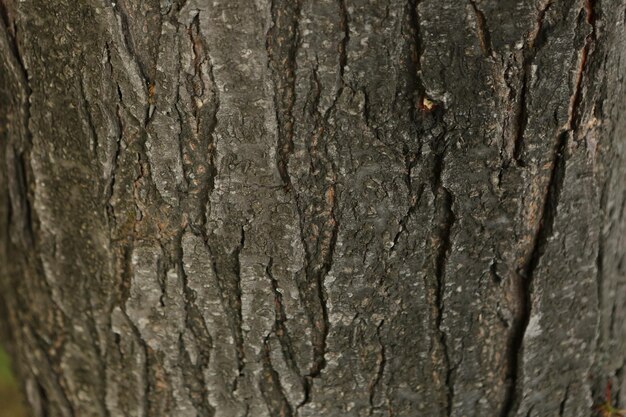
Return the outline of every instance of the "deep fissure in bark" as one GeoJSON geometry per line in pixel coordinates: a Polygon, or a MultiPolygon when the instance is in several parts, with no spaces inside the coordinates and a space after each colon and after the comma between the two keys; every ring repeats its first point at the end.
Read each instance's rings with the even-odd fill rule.
{"type": "Polygon", "coordinates": [[[452,246],[451,235],[453,226],[455,219],[453,209],[453,197],[443,184],[442,176],[444,171],[444,161],[445,153],[435,155],[433,170],[433,176],[432,191],[435,196],[435,205],[437,212],[436,220],[438,225],[437,236],[439,243],[438,252],[435,259],[435,269],[437,289],[436,290],[436,310],[437,314],[435,318],[436,327],[438,331],[439,342],[442,346],[445,371],[445,386],[447,391],[446,395],[447,401],[446,407],[448,417],[452,412],[454,391],[452,378],[454,370],[450,362],[448,350],[447,337],[441,326],[444,312],[444,301],[446,261],[452,246]]]}
{"type": "MultiPolygon", "coordinates": [[[[522,280],[520,299],[521,316],[517,328],[513,331],[512,346],[510,352],[509,378],[512,382],[509,387],[501,414],[502,417],[508,416],[515,412],[519,394],[518,380],[520,376],[519,369],[523,352],[524,339],[531,315],[532,305],[533,279],[542,257],[549,239],[553,233],[553,229],[564,181],[567,156],[569,144],[574,135],[579,123],[580,112],[579,108],[582,92],[582,84],[587,66],[589,51],[595,39],[595,28],[592,3],[586,0],[585,4],[586,22],[591,25],[591,33],[586,36],[584,44],[580,53],[579,63],[574,80],[574,90],[569,102],[568,119],[565,127],[559,132],[553,154],[551,171],[543,207],[540,216],[537,230],[531,254],[527,262],[519,272],[522,280]]],[[[541,27],[545,13],[552,3],[548,3],[540,12],[538,20],[538,26],[530,45],[534,50],[537,41],[540,37],[541,27]]],[[[522,113],[523,121],[520,129],[519,144],[523,139],[523,128],[526,122],[525,99],[524,93],[522,104],[522,113]]],[[[526,87],[528,72],[528,66],[532,61],[532,57],[524,63],[524,92],[526,87]]]]}
{"type": "Polygon", "coordinates": [[[543,35],[543,27],[545,16],[553,2],[549,0],[541,7],[537,15],[536,25],[532,34],[523,51],[523,58],[521,80],[521,86],[519,94],[519,104],[516,117],[516,134],[514,142],[513,158],[518,166],[524,167],[525,163],[522,156],[524,143],[524,136],[528,119],[528,113],[527,92],[529,85],[531,73],[531,68],[538,49],[541,45],[543,35]]]}
{"type": "Polygon", "coordinates": [[[531,317],[533,276],[544,252],[545,245],[552,234],[553,225],[564,177],[565,167],[566,148],[568,141],[568,132],[564,132],[559,135],[558,142],[554,152],[554,160],[547,193],[541,215],[533,249],[529,260],[520,272],[522,284],[519,296],[522,313],[518,325],[514,330],[510,349],[508,378],[511,382],[501,414],[502,417],[508,416],[515,412],[515,407],[517,399],[518,381],[520,377],[519,368],[523,351],[524,337],[531,317]]]}
{"type": "Polygon", "coordinates": [[[491,37],[487,23],[485,15],[478,7],[475,0],[470,0],[470,4],[475,14],[476,20],[477,33],[480,43],[481,48],[484,54],[488,57],[492,56],[493,52],[493,48],[491,44],[491,37]]]}
{"type": "Polygon", "coordinates": [[[288,171],[289,155],[293,152],[294,118],[292,113],[295,101],[296,56],[299,43],[298,29],[301,0],[271,0],[271,26],[266,35],[266,47],[268,58],[268,65],[273,73],[274,91],[274,103],[278,128],[277,155],[277,167],[285,187],[291,187],[291,181],[288,171]]]}

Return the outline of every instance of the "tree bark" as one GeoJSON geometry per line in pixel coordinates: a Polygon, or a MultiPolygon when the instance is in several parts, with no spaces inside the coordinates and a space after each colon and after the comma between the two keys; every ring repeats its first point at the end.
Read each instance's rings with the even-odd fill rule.
{"type": "Polygon", "coordinates": [[[591,416],[611,380],[614,400],[626,402],[624,363],[626,356],[626,189],[626,3],[622,0],[116,0],[0,0],[0,267],[3,326],[33,417],[116,416],[244,417],[419,416],[591,416]]]}

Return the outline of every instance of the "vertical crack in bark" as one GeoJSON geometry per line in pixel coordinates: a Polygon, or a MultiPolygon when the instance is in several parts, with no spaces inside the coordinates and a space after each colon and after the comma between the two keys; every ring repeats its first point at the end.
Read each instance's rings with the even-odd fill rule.
{"type": "Polygon", "coordinates": [[[498,272],[498,259],[497,255],[494,255],[497,253],[497,249],[494,245],[493,249],[494,256],[490,265],[490,274],[495,284],[500,285],[503,279],[501,275],[498,272]]]}
{"type": "MultiPolygon", "coordinates": [[[[598,312],[602,312],[602,306],[609,300],[604,300],[605,295],[604,290],[604,260],[605,242],[607,238],[604,225],[607,224],[609,195],[609,185],[612,178],[612,174],[609,174],[606,178],[602,186],[599,202],[600,224],[601,225],[598,243],[598,251],[596,259],[597,276],[596,280],[597,296],[597,305],[596,307],[598,312]]],[[[600,329],[596,334],[595,342],[597,347],[601,345],[603,338],[603,334],[601,323],[599,323],[600,329]]],[[[595,364],[599,357],[596,355],[594,362],[595,364]]],[[[613,330],[609,327],[609,333],[613,330]]],[[[612,307],[615,308],[615,302],[612,307]]]]}
{"type": "MultiPolygon", "coordinates": [[[[237,246],[230,252],[225,252],[219,241],[211,243],[215,237],[200,233],[212,260],[211,267],[216,278],[220,302],[224,309],[233,340],[238,374],[232,379],[231,393],[237,391],[240,378],[244,376],[245,359],[243,329],[241,281],[241,269],[240,256],[245,244],[245,233],[244,226],[240,226],[240,240],[237,246]]],[[[207,330],[206,334],[210,337],[207,330]]]]}
{"type": "MultiPolygon", "coordinates": [[[[105,175],[106,182],[104,186],[103,199],[106,212],[109,234],[114,255],[115,269],[114,275],[117,279],[115,291],[117,302],[123,308],[130,297],[130,292],[132,277],[131,261],[134,244],[135,227],[124,236],[118,234],[118,227],[113,198],[116,183],[118,162],[122,152],[122,144],[125,128],[122,113],[122,89],[113,75],[113,66],[111,60],[111,52],[109,43],[105,41],[104,50],[108,73],[116,87],[115,120],[117,131],[112,156],[106,155],[110,159],[105,162],[109,168],[105,175]]],[[[110,321],[115,302],[111,302],[108,313],[108,320],[110,321]]],[[[136,210],[140,210],[135,202],[136,210]]],[[[132,325],[134,323],[127,321],[132,325]]]]}
{"type": "Polygon", "coordinates": [[[294,414],[291,406],[288,401],[281,385],[279,375],[272,365],[270,356],[271,352],[270,343],[269,339],[272,333],[270,333],[264,338],[262,355],[262,370],[259,379],[259,388],[266,404],[270,415],[278,417],[292,417],[294,414]]]}
{"type": "Polygon", "coordinates": [[[78,86],[78,90],[80,94],[79,107],[83,115],[82,119],[86,120],[89,131],[88,134],[91,138],[91,147],[92,153],[94,158],[97,158],[97,154],[99,145],[98,136],[90,109],[89,110],[90,104],[85,92],[84,77],[83,79],[82,74],[76,83],[78,86]]]}
{"type": "MultiPolygon", "coordinates": [[[[577,69],[573,95],[571,96],[568,114],[568,122],[562,131],[575,131],[579,126],[581,113],[579,108],[582,98],[582,81],[583,81],[592,45],[595,40],[595,25],[593,19],[593,9],[587,12],[591,14],[587,16],[587,21],[592,27],[591,33],[586,37],[584,45],[581,51],[580,50],[579,64],[577,69]]],[[[589,0],[587,0],[585,4],[589,4],[589,0]]]]}
{"type": "Polygon", "coordinates": [[[442,366],[445,371],[446,405],[447,415],[451,416],[454,392],[452,377],[453,370],[449,354],[449,348],[447,344],[447,338],[442,326],[444,309],[446,262],[452,247],[451,233],[455,218],[453,211],[453,196],[443,184],[442,177],[444,169],[444,163],[445,153],[435,154],[433,173],[432,191],[435,196],[437,253],[435,259],[436,290],[435,295],[435,324],[438,335],[438,340],[442,349],[442,366]]]}
{"type": "Polygon", "coordinates": [[[268,65],[272,74],[274,89],[274,103],[278,127],[277,156],[277,167],[284,186],[289,189],[292,185],[288,170],[289,158],[294,148],[293,138],[294,132],[294,122],[293,109],[295,102],[296,57],[299,43],[299,24],[301,0],[271,0],[271,26],[266,35],[266,48],[268,59],[268,65]]]}
{"type": "MultiPolygon", "coordinates": [[[[272,272],[273,258],[270,257],[266,270],[266,274],[270,281],[274,297],[275,322],[272,331],[276,336],[281,346],[281,350],[285,361],[288,367],[294,374],[299,376],[301,383],[301,388],[305,394],[303,402],[307,401],[307,380],[301,374],[297,363],[293,346],[288,330],[285,324],[287,320],[286,312],[283,302],[283,296],[281,292],[277,281],[272,272]]],[[[262,391],[265,391],[264,397],[270,412],[278,412],[287,414],[271,414],[274,415],[292,415],[292,407],[283,393],[278,373],[272,369],[269,353],[267,351],[267,358],[264,357],[264,367],[265,377],[260,379],[259,383],[262,391]],[[272,387],[265,387],[266,382],[272,384],[272,387]]],[[[265,349],[269,349],[269,339],[271,333],[266,338],[264,344],[265,349]]],[[[298,409],[301,405],[300,403],[296,408],[296,414],[298,409]]]]}
{"type": "Polygon", "coordinates": [[[30,131],[31,101],[32,90],[29,83],[29,74],[21,52],[18,40],[18,27],[16,22],[9,22],[8,12],[3,6],[0,21],[0,29],[2,38],[0,42],[9,52],[3,55],[6,59],[5,64],[11,71],[17,88],[17,94],[15,106],[20,109],[17,113],[21,116],[19,121],[14,123],[20,141],[15,140],[13,135],[9,136],[5,163],[7,167],[8,192],[10,203],[10,211],[12,218],[11,224],[15,225],[18,232],[16,238],[20,240],[24,248],[32,245],[35,239],[33,227],[33,216],[31,200],[28,188],[30,166],[29,162],[30,148],[32,144],[32,132],[30,131]]]}
{"type": "Polygon", "coordinates": [[[384,320],[381,320],[379,324],[376,329],[376,335],[378,343],[380,347],[377,362],[377,370],[372,381],[368,385],[369,397],[370,415],[372,415],[375,408],[374,399],[376,392],[377,388],[380,384],[382,380],[384,373],[387,359],[385,345],[382,339],[381,334],[381,329],[384,324],[384,320]]]}
{"type": "Polygon", "coordinates": [[[27,248],[33,244],[35,239],[33,225],[32,210],[28,194],[29,190],[28,185],[28,163],[26,160],[26,154],[18,151],[13,144],[9,144],[6,148],[5,160],[7,171],[7,185],[10,205],[9,206],[11,219],[9,224],[17,231],[17,235],[11,235],[15,242],[19,241],[24,248],[27,248]]]}
{"type": "MultiPolygon", "coordinates": [[[[340,10],[340,27],[343,32],[343,38],[340,44],[339,55],[339,73],[340,81],[342,86],[345,84],[344,76],[347,63],[347,47],[350,39],[349,16],[348,10],[346,6],[345,0],[337,0],[340,10]]],[[[338,90],[337,96],[340,96],[342,87],[338,90]]]]}
{"type": "Polygon", "coordinates": [[[420,35],[420,20],[418,10],[418,6],[422,0],[408,0],[406,12],[408,16],[409,33],[410,58],[407,65],[409,74],[410,84],[410,91],[414,104],[411,109],[412,115],[415,123],[418,124],[418,115],[417,110],[423,102],[425,95],[425,88],[422,80],[420,76],[421,70],[421,57],[423,54],[423,47],[420,35]]]}
{"type": "Polygon", "coordinates": [[[585,2],[584,6],[586,15],[586,22],[592,27],[593,31],[593,36],[595,36],[595,24],[596,16],[594,7],[595,7],[596,0],[584,0],[585,2]]]}
{"type": "Polygon", "coordinates": [[[136,163],[138,168],[137,172],[133,180],[132,189],[133,187],[133,200],[137,211],[134,226],[134,237],[140,236],[141,234],[139,229],[140,223],[145,216],[142,192],[143,183],[149,180],[149,163],[146,156],[145,149],[145,138],[141,137],[141,143],[136,153],[137,157],[136,163]]]}
{"type": "Polygon", "coordinates": [[[310,158],[310,174],[302,179],[302,189],[293,190],[300,223],[300,238],[304,248],[305,256],[303,277],[299,277],[297,284],[300,296],[303,301],[311,327],[311,335],[313,350],[313,360],[308,373],[305,377],[305,399],[298,405],[297,410],[310,401],[310,391],[314,378],[318,377],[326,365],[326,341],[330,326],[328,315],[324,285],[325,278],[331,268],[339,229],[337,185],[337,168],[333,162],[328,147],[328,142],[336,138],[337,132],[329,121],[336,111],[336,104],[343,91],[344,85],[343,75],[347,61],[346,47],[349,40],[348,15],[343,1],[339,0],[341,27],[345,35],[339,44],[339,71],[337,90],[333,101],[323,114],[319,110],[319,103],[321,95],[321,83],[317,75],[317,69],[313,68],[311,81],[313,97],[304,110],[313,117],[313,128],[306,144],[310,158]]]}
{"type": "MultiPolygon", "coordinates": [[[[405,6],[404,15],[404,23],[407,27],[407,32],[405,35],[409,53],[405,63],[408,75],[407,86],[407,94],[411,101],[410,112],[411,119],[415,126],[420,126],[424,125],[421,115],[417,112],[424,98],[425,90],[423,83],[419,75],[421,70],[420,58],[422,54],[419,32],[419,17],[417,8],[420,0],[408,0],[405,6]]],[[[398,231],[394,237],[391,251],[394,250],[410,218],[416,210],[426,186],[422,184],[415,190],[412,181],[412,176],[413,170],[421,157],[421,149],[422,145],[420,141],[417,151],[412,150],[407,146],[403,149],[405,169],[404,181],[406,185],[409,198],[408,205],[408,209],[405,215],[400,219],[398,231]]],[[[416,131],[415,135],[419,141],[421,137],[416,131]]]]}
{"type": "MultiPolygon", "coordinates": [[[[141,411],[144,413],[148,413],[150,409],[150,393],[152,389],[151,385],[150,370],[150,354],[148,344],[142,337],[140,331],[128,315],[126,311],[126,302],[120,304],[120,310],[124,317],[126,323],[131,330],[133,338],[138,346],[142,349],[144,357],[142,373],[143,373],[142,377],[145,384],[143,387],[141,402],[141,411]]],[[[129,273],[133,274],[132,271],[129,273]]]]}
{"type": "MultiPolygon", "coordinates": [[[[595,31],[592,2],[585,0],[585,8],[587,15],[587,23],[591,25],[591,32],[587,37],[579,55],[578,66],[574,81],[574,91],[570,98],[569,106],[568,119],[563,129],[559,132],[553,152],[552,166],[545,199],[539,218],[539,222],[530,256],[520,271],[521,287],[519,298],[521,312],[514,329],[510,345],[508,378],[510,382],[501,413],[501,417],[512,416],[517,406],[519,406],[517,397],[520,393],[519,378],[523,352],[523,340],[532,312],[532,286],[535,273],[542,257],[549,239],[552,235],[557,209],[564,180],[569,139],[573,137],[579,124],[580,112],[579,108],[582,98],[582,83],[586,69],[591,46],[595,39],[595,31]]],[[[549,2],[544,11],[550,4],[549,2]]]]}
{"type": "Polygon", "coordinates": [[[49,410],[50,412],[49,405],[49,399],[46,391],[42,384],[38,381],[36,381],[36,392],[38,396],[38,402],[37,407],[33,410],[36,416],[49,417],[49,410]]]}
{"type": "Polygon", "coordinates": [[[417,190],[413,190],[412,177],[412,171],[419,159],[420,155],[411,153],[407,151],[405,153],[405,166],[406,170],[405,181],[409,195],[409,204],[406,214],[399,220],[399,227],[398,231],[394,237],[391,251],[393,251],[396,246],[403,231],[407,230],[407,224],[410,218],[415,212],[425,189],[425,185],[421,183],[417,190]]]}
{"type": "Polygon", "coordinates": [[[615,338],[618,331],[616,328],[617,308],[617,300],[615,299],[612,304],[611,309],[611,310],[608,329],[609,327],[609,332],[608,336],[610,340],[615,338]]]}
{"type": "Polygon", "coordinates": [[[500,417],[512,416],[515,410],[519,387],[519,377],[522,360],[524,335],[530,319],[532,303],[532,283],[535,271],[543,254],[549,238],[552,234],[552,230],[564,177],[565,165],[565,155],[568,138],[568,132],[562,132],[559,136],[554,152],[551,174],[548,185],[547,193],[541,213],[538,227],[534,241],[534,245],[529,259],[521,269],[519,277],[522,281],[520,291],[518,295],[521,313],[513,330],[509,353],[509,368],[507,374],[509,383],[500,417]]]}
{"type": "Polygon", "coordinates": [[[324,280],[331,267],[339,226],[336,216],[337,203],[336,192],[336,185],[333,181],[325,190],[325,200],[321,215],[327,217],[321,224],[313,224],[309,227],[304,223],[305,213],[301,214],[301,230],[306,231],[309,236],[304,236],[305,250],[305,275],[306,281],[304,286],[299,285],[301,294],[308,305],[309,317],[312,325],[313,363],[307,377],[307,392],[310,387],[311,379],[319,376],[326,363],[325,357],[326,345],[326,340],[329,328],[328,314],[324,286],[324,280]]]}
{"type": "Polygon", "coordinates": [[[560,402],[559,409],[559,417],[563,417],[565,414],[565,407],[568,399],[569,393],[570,385],[568,384],[565,391],[562,401],[560,402]]]}
{"type": "Polygon", "coordinates": [[[203,233],[202,234],[205,246],[212,260],[211,266],[217,282],[217,288],[221,305],[226,313],[226,316],[234,344],[238,374],[232,381],[231,392],[237,391],[239,379],[243,376],[243,372],[245,365],[245,361],[243,337],[242,300],[241,295],[240,254],[245,244],[245,234],[243,226],[240,227],[240,241],[237,247],[230,253],[224,253],[220,241],[216,241],[213,247],[211,241],[213,237],[203,233]]]}
{"type": "Polygon", "coordinates": [[[193,75],[187,75],[185,82],[190,99],[190,103],[182,103],[179,96],[176,106],[181,122],[181,141],[183,168],[183,173],[188,185],[188,190],[185,203],[190,219],[192,228],[197,233],[203,233],[206,227],[206,207],[213,189],[217,170],[215,166],[215,130],[218,123],[217,114],[220,108],[219,95],[213,72],[213,65],[208,52],[208,47],[200,30],[200,20],[198,11],[187,30],[191,45],[193,57],[193,75]],[[188,113],[189,124],[183,126],[183,121],[188,113]]]}
{"type": "MultiPolygon", "coordinates": [[[[229,318],[232,324],[233,330],[233,336],[235,341],[237,356],[237,364],[239,373],[239,377],[243,376],[243,370],[245,366],[245,356],[243,332],[242,323],[243,325],[242,304],[241,279],[241,268],[240,255],[245,245],[245,233],[243,225],[240,230],[241,238],[239,244],[232,253],[230,264],[234,267],[233,288],[228,292],[229,296],[229,302],[231,309],[231,314],[229,314],[229,318]]],[[[237,390],[238,377],[236,378],[233,391],[237,390]]]]}
{"type": "Polygon", "coordinates": [[[266,274],[270,281],[273,293],[274,293],[274,301],[275,321],[273,331],[277,337],[281,345],[283,355],[286,363],[290,370],[301,378],[302,388],[305,391],[306,381],[305,379],[300,373],[292,343],[287,327],[285,324],[287,320],[286,310],[283,302],[283,296],[281,292],[277,281],[272,272],[273,259],[271,256],[266,267],[266,274]]]}
{"type": "Polygon", "coordinates": [[[114,0],[109,0],[110,6],[114,11],[118,18],[120,26],[123,41],[130,58],[132,56],[136,63],[141,76],[146,81],[146,85],[150,84],[148,83],[149,78],[146,69],[139,60],[135,48],[129,24],[130,17],[119,2],[114,0]]]}
{"type": "MultiPolygon", "coordinates": [[[[2,56],[8,58],[10,67],[15,70],[13,74],[22,91],[21,92],[24,96],[22,100],[27,118],[25,122],[26,131],[21,133],[31,133],[28,129],[28,124],[30,116],[30,99],[32,92],[29,82],[30,79],[27,67],[20,49],[18,38],[18,29],[17,22],[10,22],[7,10],[3,2],[0,2],[0,29],[4,35],[3,43],[6,42],[6,46],[10,53],[2,56]]],[[[31,139],[29,137],[25,139],[31,139]]]]}
{"type": "MultiPolygon", "coordinates": [[[[117,166],[121,151],[121,142],[124,135],[124,127],[121,114],[120,115],[121,107],[121,102],[116,103],[116,116],[118,132],[115,144],[115,148],[113,153],[113,157],[110,164],[110,171],[106,174],[107,182],[105,189],[104,196],[106,203],[107,214],[109,222],[115,224],[116,221],[115,212],[112,200],[115,188],[117,166]]],[[[118,94],[120,91],[118,85],[118,94]]],[[[109,230],[113,230],[112,226],[109,230]]],[[[121,92],[120,97],[121,99],[121,92]]]]}
{"type": "Polygon", "coordinates": [[[193,362],[189,353],[185,347],[183,333],[180,333],[178,340],[178,357],[180,361],[178,365],[182,375],[182,385],[186,390],[190,401],[198,417],[207,417],[214,414],[206,406],[205,400],[206,398],[206,387],[202,373],[193,362]]]}
{"type": "MultiPolygon", "coordinates": [[[[98,329],[98,324],[95,319],[95,314],[98,308],[94,304],[94,300],[90,297],[88,300],[88,306],[85,310],[86,321],[92,348],[96,355],[96,357],[100,359],[105,357],[105,349],[101,347],[97,329],[98,329]]],[[[99,396],[98,400],[105,417],[110,417],[111,415],[110,411],[106,405],[106,398],[108,387],[108,382],[106,376],[106,361],[102,360],[97,360],[96,371],[98,379],[103,382],[96,387],[97,395],[99,396]]],[[[110,313],[107,317],[107,326],[111,327],[110,313]]],[[[98,277],[98,281],[102,278],[98,277]]]]}
{"type": "Polygon", "coordinates": [[[526,128],[528,121],[528,109],[527,96],[530,86],[531,68],[537,53],[542,34],[544,20],[547,12],[552,4],[553,0],[547,0],[540,9],[537,15],[536,25],[527,43],[523,52],[523,58],[520,90],[518,94],[518,105],[516,113],[515,131],[513,155],[513,159],[517,166],[523,167],[526,166],[522,156],[524,144],[524,137],[526,128]]]}
{"type": "Polygon", "coordinates": [[[513,158],[517,165],[523,167],[525,164],[522,158],[522,153],[524,140],[524,136],[528,120],[528,110],[526,101],[529,73],[529,67],[525,60],[523,65],[523,69],[521,77],[522,81],[519,94],[519,103],[516,116],[516,124],[513,154],[513,158]]]}
{"type": "Polygon", "coordinates": [[[134,239],[130,237],[116,248],[117,251],[116,256],[116,274],[119,274],[119,278],[120,280],[118,284],[119,296],[119,306],[125,306],[130,297],[130,291],[133,273],[132,272],[132,253],[134,249],[134,239]]]}
{"type": "MultiPolygon", "coordinates": [[[[215,410],[210,404],[208,398],[208,393],[204,376],[202,371],[208,364],[208,357],[199,359],[205,363],[197,364],[192,361],[190,353],[186,350],[182,332],[179,336],[178,350],[181,361],[180,366],[183,379],[183,383],[188,393],[191,402],[196,412],[198,417],[211,417],[215,415],[215,410]]],[[[192,328],[195,338],[197,336],[192,328]]],[[[198,345],[203,341],[200,339],[198,345]]],[[[187,326],[191,323],[187,322],[187,326]]]]}
{"type": "Polygon", "coordinates": [[[485,56],[489,57],[493,56],[493,48],[491,42],[491,37],[490,32],[488,28],[486,18],[484,14],[478,7],[475,0],[469,0],[471,6],[475,14],[476,20],[476,24],[477,34],[481,48],[485,56]]]}
{"type": "MultiPolygon", "coordinates": [[[[412,108],[412,117],[415,124],[428,136],[432,136],[432,128],[438,125],[443,128],[443,133],[437,134],[430,146],[434,154],[432,161],[431,190],[435,199],[435,217],[432,222],[436,225],[431,239],[433,252],[431,263],[431,272],[434,276],[434,282],[425,277],[425,285],[430,295],[430,310],[433,321],[431,331],[439,352],[435,353],[443,378],[433,377],[437,379],[445,379],[443,391],[446,413],[451,416],[454,392],[452,377],[453,370],[450,361],[446,335],[442,327],[444,309],[445,277],[445,268],[447,259],[452,246],[451,234],[453,225],[456,221],[453,211],[453,196],[443,184],[444,161],[446,150],[445,137],[447,128],[443,120],[442,108],[427,108],[426,103],[426,89],[421,78],[421,58],[424,52],[424,47],[420,33],[420,25],[419,6],[422,0],[407,0],[406,11],[408,16],[410,56],[407,67],[409,73],[414,104],[412,108]]],[[[407,172],[405,180],[410,191],[410,212],[415,210],[426,185],[421,185],[415,193],[413,189],[411,171],[421,151],[415,157],[405,153],[407,172]]]]}
{"type": "Polygon", "coordinates": [[[177,266],[183,287],[185,318],[185,327],[190,330],[196,341],[197,351],[196,363],[192,363],[190,355],[184,345],[182,334],[179,343],[180,356],[184,362],[182,367],[184,379],[188,389],[190,398],[195,408],[201,413],[201,417],[212,417],[215,413],[215,408],[210,404],[206,381],[203,373],[209,366],[211,352],[213,348],[213,341],[204,318],[196,303],[197,294],[189,285],[188,276],[184,269],[182,244],[183,230],[178,235],[176,245],[177,266]]]}
{"type": "MultiPolygon", "coordinates": [[[[57,336],[56,340],[48,340],[38,332],[30,325],[27,325],[27,331],[41,354],[39,358],[39,364],[44,369],[32,374],[44,376],[46,384],[55,394],[54,403],[55,410],[61,409],[64,417],[77,417],[75,408],[68,396],[68,384],[64,382],[64,377],[59,368],[60,364],[60,355],[64,348],[66,341],[62,336],[57,336]],[[52,343],[58,345],[53,348],[52,343]]],[[[46,407],[43,411],[46,413],[52,410],[46,407]]],[[[44,395],[50,400],[50,395],[44,395]]],[[[41,384],[40,387],[45,387],[41,384]]]]}
{"type": "Polygon", "coordinates": [[[12,39],[15,35],[13,28],[10,22],[9,12],[7,7],[4,1],[0,1],[0,21],[1,19],[0,25],[5,25],[0,27],[1,30],[5,31],[6,35],[7,35],[7,39],[12,39]]]}
{"type": "Polygon", "coordinates": [[[118,132],[113,153],[113,157],[111,161],[106,161],[110,163],[110,167],[109,172],[104,175],[107,180],[104,190],[104,197],[107,214],[109,218],[109,222],[115,222],[115,215],[113,205],[111,200],[113,196],[118,162],[121,151],[121,142],[123,137],[124,127],[121,114],[122,95],[121,88],[117,82],[113,77],[110,46],[108,42],[105,42],[106,66],[107,64],[108,66],[109,75],[115,83],[117,95],[116,111],[115,112],[118,132]]]}

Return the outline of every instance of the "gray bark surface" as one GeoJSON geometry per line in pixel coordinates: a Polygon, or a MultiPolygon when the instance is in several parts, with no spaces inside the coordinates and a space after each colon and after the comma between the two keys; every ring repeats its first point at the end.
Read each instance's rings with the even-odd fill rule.
{"type": "Polygon", "coordinates": [[[0,0],[0,279],[4,334],[8,339],[34,417],[257,417],[406,416],[497,417],[591,416],[611,379],[614,399],[625,404],[626,314],[626,29],[626,3],[622,0],[0,0]]]}

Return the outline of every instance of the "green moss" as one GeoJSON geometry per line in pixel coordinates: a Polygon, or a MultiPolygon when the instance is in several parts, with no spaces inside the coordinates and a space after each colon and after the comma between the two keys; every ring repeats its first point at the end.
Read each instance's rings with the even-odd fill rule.
{"type": "Polygon", "coordinates": [[[12,374],[9,357],[4,350],[0,347],[0,417],[26,417],[27,415],[24,408],[21,394],[18,389],[16,382],[12,374]]]}
{"type": "Polygon", "coordinates": [[[0,382],[7,383],[13,383],[14,381],[10,365],[10,360],[5,351],[0,348],[0,382]]]}

